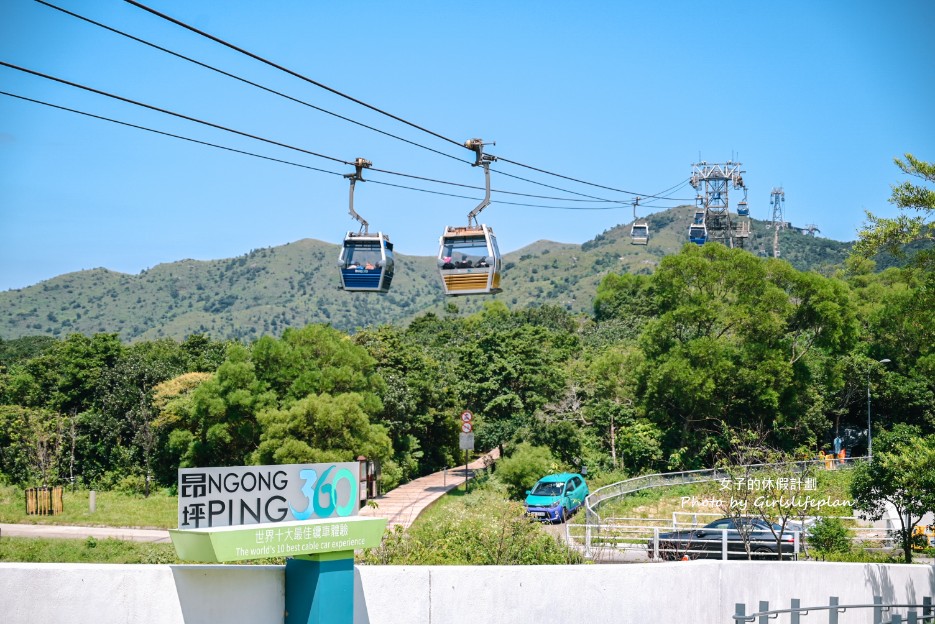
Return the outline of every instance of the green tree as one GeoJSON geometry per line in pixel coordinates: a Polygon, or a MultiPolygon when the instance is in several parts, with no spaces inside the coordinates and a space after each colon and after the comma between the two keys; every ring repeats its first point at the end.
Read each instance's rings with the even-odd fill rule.
{"type": "Polygon", "coordinates": [[[477,440],[480,447],[489,448],[509,441],[520,427],[530,424],[534,414],[550,401],[558,397],[565,384],[563,363],[567,356],[564,350],[564,335],[544,328],[530,325],[503,328],[491,327],[486,318],[467,324],[475,340],[461,346],[457,351],[457,366],[463,405],[478,415],[477,440]]]}
{"type": "Polygon", "coordinates": [[[260,427],[257,421],[257,413],[276,406],[276,396],[257,375],[247,349],[236,344],[228,350],[228,358],[211,378],[197,386],[190,392],[170,401],[166,409],[177,417],[177,432],[170,433],[170,444],[181,454],[181,467],[239,465],[247,463],[247,459],[258,447],[260,440],[260,427]]]}
{"type": "Polygon", "coordinates": [[[51,486],[59,483],[65,436],[63,432],[63,420],[61,416],[42,409],[13,406],[0,406],[0,473],[5,475],[15,484],[51,486]]]}
{"type": "Polygon", "coordinates": [[[636,409],[639,401],[638,372],[643,363],[644,354],[636,345],[623,343],[608,346],[592,356],[587,363],[586,376],[590,400],[586,412],[593,423],[600,431],[600,436],[610,454],[612,468],[617,468],[621,460],[625,468],[633,474],[655,467],[662,458],[661,438],[655,425],[639,416],[636,409]]]}
{"type": "Polygon", "coordinates": [[[533,487],[538,480],[548,474],[558,472],[559,466],[553,455],[547,447],[534,446],[526,442],[522,442],[516,446],[510,456],[500,460],[497,470],[498,479],[506,484],[511,498],[518,499],[524,498],[526,491],[533,487]]]}
{"type": "MultiPolygon", "coordinates": [[[[376,371],[384,382],[381,396],[384,409],[371,416],[371,422],[384,425],[393,442],[394,450],[393,462],[399,473],[399,479],[406,480],[453,465],[459,455],[457,407],[454,384],[450,383],[440,362],[427,346],[402,329],[386,326],[377,329],[362,331],[355,335],[354,341],[365,348],[376,361],[376,371]]],[[[387,474],[395,466],[383,464],[383,473],[387,474]]]]}
{"type": "MultiPolygon", "coordinates": [[[[859,234],[860,239],[855,247],[855,252],[866,257],[870,257],[882,251],[887,251],[897,256],[902,255],[905,246],[918,241],[928,243],[927,247],[917,254],[916,263],[930,271],[935,270],[935,249],[930,245],[935,239],[935,190],[922,185],[915,184],[908,180],[892,187],[892,193],[889,201],[902,211],[898,217],[892,218],[877,217],[868,211],[866,224],[859,234]]],[[[906,174],[920,179],[929,184],[935,184],[935,164],[918,159],[907,153],[904,161],[898,158],[894,159],[895,164],[906,174]]]]}
{"type": "Polygon", "coordinates": [[[214,372],[224,361],[229,343],[212,340],[203,334],[191,334],[179,345],[187,358],[185,369],[192,372],[214,372]]]}
{"type": "Polygon", "coordinates": [[[906,564],[912,562],[911,534],[925,513],[935,512],[935,436],[922,437],[918,428],[901,424],[895,426],[889,431],[883,431],[874,437],[872,460],[858,465],[854,470],[851,486],[851,495],[854,501],[854,510],[866,513],[872,520],[879,520],[886,512],[887,504],[894,506],[900,522],[899,534],[906,564]]]}
{"type": "Polygon", "coordinates": [[[593,306],[595,319],[600,322],[615,319],[625,319],[630,320],[633,326],[638,327],[655,313],[654,307],[653,282],[650,276],[629,274],[617,274],[611,273],[606,276],[598,286],[593,306]]]}
{"type": "Polygon", "coordinates": [[[90,408],[103,388],[102,379],[107,369],[113,366],[124,349],[116,334],[99,334],[89,337],[79,334],[72,334],[35,357],[12,367],[6,390],[8,402],[31,407],[44,407],[60,413],[77,413],[90,408]]]}
{"type": "Polygon", "coordinates": [[[757,258],[746,252],[718,245],[688,246],[678,255],[664,258],[658,271],[652,276],[658,316],[648,322],[638,344],[645,355],[636,382],[644,415],[666,433],[665,445],[670,451],[669,466],[673,469],[708,464],[727,441],[722,436],[723,426],[771,431],[769,443],[790,451],[800,444],[812,444],[828,427],[824,380],[834,358],[847,352],[856,341],[857,327],[846,285],[838,280],[796,270],[783,261],[757,258]]]}
{"type": "Polygon", "coordinates": [[[153,390],[153,409],[156,415],[151,425],[159,441],[154,470],[160,482],[169,485],[177,481],[177,468],[181,465],[183,456],[188,452],[194,438],[192,425],[187,420],[193,408],[191,393],[202,384],[214,377],[214,373],[190,372],[178,376],[157,385],[153,390]]]}
{"type": "Polygon", "coordinates": [[[365,401],[368,413],[380,411],[378,394],[382,387],[382,380],[375,373],[375,362],[364,349],[354,344],[347,335],[326,325],[312,324],[300,329],[287,328],[280,340],[267,336],[262,337],[253,345],[251,359],[255,366],[257,378],[275,392],[281,404],[285,405],[313,394],[340,394],[346,392],[359,392],[365,401]]]}
{"type": "Polygon", "coordinates": [[[59,340],[50,336],[25,336],[20,338],[9,340],[0,339],[0,367],[8,366],[12,364],[27,360],[39,355],[52,348],[59,340]]]}
{"type": "Polygon", "coordinates": [[[251,461],[265,463],[289,463],[311,461],[351,461],[361,455],[385,463],[392,455],[392,445],[384,427],[369,420],[384,409],[380,396],[386,385],[376,370],[376,361],[345,334],[326,325],[310,325],[300,329],[287,329],[279,340],[268,336],[259,339],[253,346],[250,360],[258,383],[269,390],[271,404],[257,411],[260,432],[257,446],[250,455],[251,461]]]}
{"type": "Polygon", "coordinates": [[[371,424],[364,408],[365,399],[358,393],[345,393],[335,396],[325,394],[308,396],[283,409],[263,411],[258,418],[263,431],[260,444],[253,457],[255,464],[274,464],[355,461],[360,454],[382,463],[392,455],[392,445],[384,427],[371,424]]]}
{"type": "MultiPolygon", "coordinates": [[[[154,390],[159,384],[188,370],[190,363],[188,353],[176,342],[170,339],[137,343],[124,349],[114,363],[102,372],[101,387],[92,410],[96,417],[85,416],[82,420],[84,426],[79,429],[81,447],[102,456],[96,460],[109,471],[137,475],[144,485],[144,493],[148,495],[158,441],[153,422],[157,415],[152,403],[154,390]]],[[[93,459],[82,453],[77,459],[78,472],[89,476],[84,468],[93,459]]]]}
{"type": "Polygon", "coordinates": [[[851,532],[840,518],[832,517],[821,517],[808,530],[807,544],[810,548],[814,549],[818,557],[823,559],[830,554],[849,552],[851,546],[851,532]]]}

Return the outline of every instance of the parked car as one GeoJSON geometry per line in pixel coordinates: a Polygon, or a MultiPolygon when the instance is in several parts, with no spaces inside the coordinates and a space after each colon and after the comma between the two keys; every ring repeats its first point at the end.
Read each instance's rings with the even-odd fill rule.
{"type": "MultiPolygon", "coordinates": [[[[658,557],[664,559],[681,559],[686,556],[691,559],[704,558],[722,559],[723,536],[726,532],[727,559],[748,559],[746,544],[748,544],[752,558],[759,559],[778,558],[776,535],[780,536],[782,558],[794,558],[794,531],[788,527],[783,531],[781,525],[767,522],[759,518],[747,517],[734,518],[726,517],[714,521],[701,528],[660,533],[658,539],[658,557]]],[[[650,558],[656,558],[654,539],[650,539],[647,544],[650,558]]]]}
{"type": "Polygon", "coordinates": [[[527,489],[525,503],[527,514],[540,520],[557,521],[563,522],[582,505],[589,492],[586,482],[580,474],[574,473],[559,473],[544,477],[537,482],[531,491],[527,489]]]}

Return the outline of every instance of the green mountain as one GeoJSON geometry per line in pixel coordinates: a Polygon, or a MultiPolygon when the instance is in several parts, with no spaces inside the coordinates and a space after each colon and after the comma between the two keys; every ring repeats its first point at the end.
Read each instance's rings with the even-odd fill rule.
{"type": "MultiPolygon", "coordinates": [[[[203,333],[215,338],[252,339],[265,334],[279,335],[286,327],[321,322],[346,330],[386,323],[402,323],[426,311],[440,312],[451,302],[463,312],[477,311],[491,297],[467,297],[444,299],[434,257],[396,255],[397,268],[391,292],[385,295],[345,292],[339,289],[336,262],[338,245],[307,239],[282,246],[256,250],[238,258],[209,261],[185,260],[159,265],[133,276],[99,268],[62,275],[29,287],[0,293],[0,338],[11,339],[29,335],[63,336],[72,333],[116,332],[125,340],[148,340],[166,336],[181,339],[192,333],[203,333]]],[[[694,208],[685,205],[649,216],[651,235],[648,246],[630,245],[630,224],[617,225],[582,245],[540,241],[504,256],[502,293],[493,297],[512,307],[552,304],[577,312],[589,312],[598,283],[609,272],[650,273],[664,255],[675,253],[685,244],[694,208]]],[[[841,263],[852,245],[810,236],[788,230],[781,232],[782,257],[801,270],[841,263]]],[[[746,248],[759,255],[771,255],[772,235],[767,223],[754,220],[746,248]]]]}

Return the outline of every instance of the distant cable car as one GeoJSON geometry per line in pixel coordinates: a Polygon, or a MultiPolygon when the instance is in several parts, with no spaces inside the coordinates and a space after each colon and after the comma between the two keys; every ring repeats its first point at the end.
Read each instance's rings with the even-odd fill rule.
{"type": "Polygon", "coordinates": [[[634,223],[631,227],[631,244],[638,245],[647,245],[649,237],[649,226],[645,223],[640,224],[634,223]]]}
{"type": "Polygon", "coordinates": [[[698,224],[691,224],[689,230],[689,238],[690,242],[700,245],[707,243],[707,229],[704,223],[698,224]]]}
{"type": "Polygon", "coordinates": [[[634,220],[631,226],[631,244],[638,245],[644,245],[648,244],[649,234],[649,223],[644,219],[638,219],[636,213],[636,208],[639,202],[640,198],[636,197],[633,204],[634,216],[634,220]]]}
{"type": "Polygon", "coordinates": [[[744,199],[738,203],[737,208],[737,214],[740,216],[749,216],[749,209],[748,204],[744,199]]]}
{"type": "Polygon", "coordinates": [[[480,294],[494,294],[503,291],[500,287],[501,271],[501,257],[493,229],[485,224],[477,224],[476,216],[490,203],[490,187],[489,164],[497,158],[483,153],[483,143],[481,139],[471,139],[464,145],[476,152],[476,161],[473,166],[483,166],[485,174],[485,197],[477,207],[469,213],[467,226],[448,226],[440,238],[437,262],[444,290],[447,296],[454,296],[480,294]]]}
{"type": "Polygon", "coordinates": [[[372,292],[385,293],[389,291],[394,274],[395,263],[392,244],[387,235],[380,232],[373,234],[368,232],[369,223],[354,211],[354,192],[356,180],[364,181],[362,177],[362,168],[372,166],[369,161],[359,158],[355,160],[356,173],[344,175],[350,182],[349,212],[352,217],[361,223],[361,232],[347,232],[345,237],[338,261],[342,290],[356,292],[372,292]]]}

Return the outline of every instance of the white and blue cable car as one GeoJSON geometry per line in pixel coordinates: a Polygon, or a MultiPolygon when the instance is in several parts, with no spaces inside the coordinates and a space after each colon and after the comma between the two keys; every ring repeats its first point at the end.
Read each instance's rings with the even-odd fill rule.
{"type": "Polygon", "coordinates": [[[352,217],[361,223],[361,231],[346,233],[338,262],[342,290],[354,292],[370,292],[385,293],[389,291],[394,274],[395,267],[393,245],[386,234],[379,232],[375,234],[368,233],[369,223],[354,211],[354,192],[356,180],[364,181],[362,177],[362,168],[370,167],[372,163],[359,157],[355,162],[356,173],[344,175],[350,180],[349,212],[352,217]]]}

